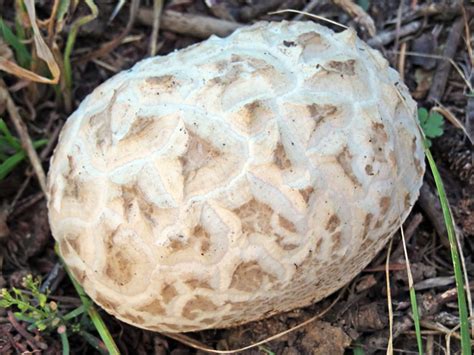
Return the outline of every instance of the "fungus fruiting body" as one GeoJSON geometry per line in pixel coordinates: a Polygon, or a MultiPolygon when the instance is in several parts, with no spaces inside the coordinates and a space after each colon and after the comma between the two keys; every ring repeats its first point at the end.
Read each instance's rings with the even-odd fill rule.
{"type": "Polygon", "coordinates": [[[51,163],[49,178],[49,217],[53,235],[70,270],[94,301],[116,317],[139,327],[158,331],[179,332],[237,325],[310,304],[324,298],[348,282],[370,262],[405,219],[416,200],[424,171],[424,155],[416,118],[416,105],[398,74],[379,53],[357,38],[353,30],[336,33],[325,27],[309,22],[260,23],[239,30],[224,40],[216,37],[166,56],[146,59],[102,84],[90,94],[66,122],[51,163]]]}

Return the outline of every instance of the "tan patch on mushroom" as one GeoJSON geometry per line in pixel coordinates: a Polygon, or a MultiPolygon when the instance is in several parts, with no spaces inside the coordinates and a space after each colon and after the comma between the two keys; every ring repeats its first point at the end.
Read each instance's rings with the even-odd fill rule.
{"type": "Polygon", "coordinates": [[[169,242],[168,246],[171,250],[172,253],[178,252],[179,251],[184,250],[188,248],[188,244],[183,240],[179,239],[173,239],[169,242]]]}
{"type": "Polygon", "coordinates": [[[208,298],[200,295],[196,295],[193,299],[189,300],[184,306],[182,312],[182,316],[190,320],[194,320],[201,314],[205,314],[208,312],[212,312],[216,311],[218,307],[208,298]]]}
{"type": "Polygon", "coordinates": [[[60,253],[64,259],[69,257],[72,251],[71,248],[65,239],[61,239],[58,241],[60,253]]]}
{"type": "Polygon", "coordinates": [[[381,209],[380,211],[381,215],[385,215],[388,211],[390,207],[391,203],[391,198],[388,196],[383,196],[379,201],[379,205],[381,209]]]}
{"type": "Polygon", "coordinates": [[[299,35],[297,38],[297,42],[303,46],[314,45],[320,45],[324,43],[326,43],[325,42],[319,33],[311,31],[312,32],[307,32],[299,35]]]}
{"type": "Polygon", "coordinates": [[[321,247],[323,240],[322,238],[319,238],[318,241],[317,241],[315,246],[316,250],[319,250],[321,247]]]}
{"type": "Polygon", "coordinates": [[[247,134],[256,134],[263,128],[270,118],[275,115],[265,103],[264,101],[259,100],[255,100],[246,104],[235,113],[237,114],[233,116],[233,121],[239,126],[241,130],[247,134]]]}
{"type": "Polygon", "coordinates": [[[202,225],[196,225],[193,230],[193,235],[199,240],[201,253],[205,253],[209,251],[211,243],[211,241],[209,233],[204,229],[202,225]]]}
{"type": "Polygon", "coordinates": [[[256,261],[251,261],[249,262],[243,262],[238,265],[233,274],[231,283],[230,288],[236,289],[240,291],[249,292],[253,292],[258,290],[261,286],[263,281],[267,277],[272,280],[275,278],[267,273],[266,273],[256,261]]]}
{"type": "Polygon", "coordinates": [[[75,235],[67,234],[69,235],[64,236],[64,238],[69,244],[76,253],[81,257],[81,245],[79,240],[79,236],[75,235]]]}
{"type": "Polygon", "coordinates": [[[122,205],[126,216],[128,217],[134,202],[136,202],[140,211],[142,215],[151,225],[155,224],[154,216],[156,215],[155,206],[147,200],[144,194],[135,182],[134,184],[122,185],[121,190],[122,205]]]}
{"type": "Polygon", "coordinates": [[[388,159],[390,162],[392,166],[397,166],[397,161],[395,152],[392,150],[389,152],[388,159]]]}
{"type": "Polygon", "coordinates": [[[96,146],[98,150],[103,152],[105,147],[112,145],[112,130],[111,126],[112,122],[111,112],[117,100],[117,96],[120,88],[115,90],[114,89],[114,93],[107,106],[103,111],[92,116],[90,118],[88,122],[95,140],[96,146]]]}
{"type": "Polygon", "coordinates": [[[341,152],[336,156],[336,159],[339,164],[344,172],[344,173],[355,186],[361,186],[361,184],[358,180],[354,173],[352,166],[352,159],[353,157],[349,150],[347,146],[345,146],[341,152]]]}
{"type": "MultiPolygon", "coordinates": [[[[384,124],[377,122],[372,122],[372,133],[371,137],[369,141],[372,145],[372,147],[374,154],[374,159],[379,162],[384,163],[388,160],[385,156],[385,148],[388,141],[388,136],[384,124]]],[[[390,152],[389,157],[390,159],[390,152]]]]}
{"type": "Polygon", "coordinates": [[[383,227],[382,226],[386,220],[385,216],[389,209],[391,204],[391,198],[388,196],[384,196],[379,200],[380,214],[381,217],[378,219],[374,227],[377,228],[383,227]]]}
{"type": "Polygon", "coordinates": [[[66,179],[65,189],[64,187],[63,194],[63,198],[67,198],[71,199],[76,200],[79,202],[83,202],[85,197],[83,193],[82,192],[84,189],[84,184],[75,176],[71,176],[66,179]]]}
{"type": "Polygon", "coordinates": [[[145,79],[145,83],[154,87],[154,89],[159,90],[163,90],[169,92],[175,89],[179,84],[175,76],[171,75],[165,75],[161,76],[157,76],[149,77],[145,79]]]}
{"type": "Polygon", "coordinates": [[[326,225],[325,229],[330,232],[334,232],[340,224],[341,222],[339,217],[335,214],[334,214],[330,216],[326,225]]]}
{"type": "Polygon", "coordinates": [[[165,314],[165,309],[162,303],[157,299],[153,299],[152,301],[136,309],[141,312],[146,312],[153,315],[158,315],[165,314]]]}
{"type": "Polygon", "coordinates": [[[375,133],[376,137],[381,140],[380,141],[381,145],[384,145],[388,140],[388,136],[385,127],[383,123],[376,122],[372,122],[372,128],[375,133]]]}
{"type": "Polygon", "coordinates": [[[233,211],[241,220],[242,230],[243,234],[249,234],[255,232],[265,234],[271,234],[272,228],[270,223],[271,217],[273,213],[273,209],[269,206],[252,198],[251,200],[233,211]]]}
{"type": "Polygon", "coordinates": [[[310,104],[312,105],[307,105],[307,107],[310,117],[314,120],[315,124],[313,128],[312,133],[318,130],[320,126],[328,120],[336,118],[338,113],[338,107],[333,105],[328,105],[310,104]]]}
{"type": "Polygon", "coordinates": [[[151,127],[155,122],[155,117],[137,117],[129,129],[127,133],[121,140],[122,142],[128,140],[142,140],[146,141],[150,139],[147,137],[151,127]]]}
{"type": "Polygon", "coordinates": [[[173,285],[169,284],[166,285],[165,284],[161,291],[161,295],[164,302],[167,304],[174,298],[178,295],[178,293],[173,285]]]}
{"type": "Polygon", "coordinates": [[[133,315],[127,312],[122,314],[121,314],[124,318],[129,319],[136,324],[143,324],[144,320],[144,318],[138,315],[133,315]]]}
{"type": "Polygon", "coordinates": [[[297,231],[295,224],[284,217],[280,215],[278,217],[280,226],[293,233],[296,233],[297,231]]]}
{"type": "Polygon", "coordinates": [[[345,75],[351,76],[355,75],[355,65],[356,61],[353,59],[349,59],[351,60],[341,61],[331,61],[327,64],[328,68],[335,70],[345,75]]]}
{"type": "Polygon", "coordinates": [[[105,274],[108,278],[116,283],[121,286],[123,286],[131,281],[133,277],[133,268],[132,264],[133,260],[130,260],[127,253],[119,249],[116,245],[113,251],[108,253],[106,266],[105,267],[105,274]]]}
{"type": "Polygon", "coordinates": [[[96,293],[94,299],[95,301],[105,309],[109,311],[115,311],[118,307],[119,305],[115,303],[108,298],[102,294],[96,291],[96,293]]]}
{"type": "Polygon", "coordinates": [[[370,227],[370,224],[373,218],[373,214],[371,213],[367,213],[369,214],[366,214],[363,225],[364,229],[362,234],[362,238],[366,238],[370,227]]]}
{"type": "Polygon", "coordinates": [[[81,202],[85,199],[81,192],[83,189],[83,184],[80,180],[75,177],[73,177],[68,180],[65,187],[63,191],[63,197],[73,199],[79,201],[77,202],[81,202]]]}
{"type": "Polygon", "coordinates": [[[86,277],[86,273],[84,270],[80,270],[80,269],[74,266],[70,266],[68,267],[70,272],[73,276],[75,280],[82,284],[84,281],[86,277]]]}
{"type": "Polygon", "coordinates": [[[190,279],[185,281],[185,284],[189,286],[192,290],[199,288],[212,289],[212,288],[208,282],[203,280],[194,279],[190,279]]]}
{"type": "Polygon", "coordinates": [[[283,170],[291,167],[291,162],[288,158],[284,147],[282,143],[279,142],[276,147],[274,153],[275,164],[281,169],[283,170]]]}
{"type": "Polygon", "coordinates": [[[411,198],[410,193],[407,192],[405,195],[404,200],[404,206],[405,210],[407,210],[411,207],[411,203],[410,202],[411,198]]]}
{"type": "Polygon", "coordinates": [[[161,326],[147,325],[147,329],[153,330],[159,332],[163,332],[163,328],[168,328],[170,331],[175,332],[184,332],[183,327],[189,327],[181,324],[178,326],[175,324],[168,323],[164,322],[161,322],[160,325],[161,326]]]}
{"type": "Polygon", "coordinates": [[[300,189],[299,191],[304,201],[308,204],[310,198],[314,191],[314,188],[311,186],[308,187],[304,189],[300,189]]]}
{"type": "Polygon", "coordinates": [[[203,138],[196,134],[188,130],[188,139],[187,150],[185,154],[180,158],[183,164],[183,172],[186,183],[193,179],[197,171],[203,167],[207,166],[211,160],[221,156],[222,153],[217,149],[209,142],[203,138]]]}
{"type": "Polygon", "coordinates": [[[373,168],[374,167],[370,164],[368,164],[365,166],[365,170],[367,174],[367,175],[372,176],[374,175],[373,168]]]}
{"type": "Polygon", "coordinates": [[[279,234],[275,234],[276,238],[276,242],[282,249],[286,251],[290,251],[295,249],[299,246],[298,245],[286,243],[284,242],[284,238],[280,235],[279,234]]]}
{"type": "Polygon", "coordinates": [[[417,147],[416,142],[416,137],[413,137],[412,142],[412,149],[414,160],[414,165],[417,172],[418,176],[422,177],[424,173],[421,162],[416,156],[417,147]]]}
{"type": "Polygon", "coordinates": [[[329,47],[329,45],[322,37],[319,33],[315,32],[307,32],[298,36],[296,41],[303,49],[301,54],[302,58],[306,61],[310,61],[318,57],[322,51],[329,47]]]}

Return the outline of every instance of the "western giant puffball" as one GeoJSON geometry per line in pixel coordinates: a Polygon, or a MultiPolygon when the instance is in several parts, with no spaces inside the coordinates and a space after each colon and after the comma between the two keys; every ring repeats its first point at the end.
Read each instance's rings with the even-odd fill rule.
{"type": "Polygon", "coordinates": [[[234,326],[307,305],[326,297],[350,281],[371,261],[403,222],[417,199],[425,167],[421,135],[418,127],[416,105],[397,73],[379,53],[360,40],[351,28],[340,33],[310,22],[260,22],[222,39],[216,37],[168,55],[145,59],[98,86],[66,121],[49,171],[49,220],[65,263],[93,300],[110,313],[129,324],[156,331],[181,332],[234,326]]]}

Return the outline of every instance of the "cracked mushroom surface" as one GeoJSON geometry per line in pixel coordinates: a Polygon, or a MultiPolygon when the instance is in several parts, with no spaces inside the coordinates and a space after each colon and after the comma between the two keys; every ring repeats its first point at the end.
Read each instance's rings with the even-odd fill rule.
{"type": "Polygon", "coordinates": [[[347,283],[373,259],[407,216],[417,198],[425,167],[421,136],[417,126],[416,105],[397,73],[380,54],[358,39],[353,29],[339,33],[310,22],[264,22],[239,30],[225,39],[216,37],[165,56],[146,59],[102,84],[89,95],[64,125],[49,171],[49,215],[51,228],[65,262],[93,300],[110,313],[129,324],[156,331],[179,332],[228,327],[252,321],[319,301],[347,283]]]}

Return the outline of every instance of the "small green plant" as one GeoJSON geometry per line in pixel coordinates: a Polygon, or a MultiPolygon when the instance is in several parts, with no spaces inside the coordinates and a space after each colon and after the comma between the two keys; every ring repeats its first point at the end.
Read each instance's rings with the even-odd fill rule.
{"type": "Polygon", "coordinates": [[[431,139],[441,136],[444,132],[444,119],[442,115],[437,112],[430,112],[425,108],[418,108],[418,115],[420,124],[425,135],[428,147],[431,147],[431,139]]]}
{"type": "Polygon", "coordinates": [[[70,311],[65,311],[61,305],[53,301],[49,300],[49,291],[43,292],[40,291],[41,279],[28,275],[23,280],[24,290],[13,287],[9,290],[3,288],[0,293],[0,308],[11,309],[15,318],[28,324],[26,329],[29,331],[37,330],[44,333],[51,334],[58,333],[62,344],[63,354],[69,354],[70,350],[69,345],[69,337],[74,334],[82,336],[87,342],[101,353],[108,354],[102,342],[88,331],[94,328],[87,315],[88,307],[84,304],[70,311]]]}
{"type": "MultiPolygon", "coordinates": [[[[20,143],[19,139],[12,135],[4,121],[0,117],[0,181],[4,179],[12,170],[26,158],[26,154],[23,150],[20,143]]],[[[41,139],[33,142],[33,147],[36,149],[47,144],[47,139],[41,139]]]]}

